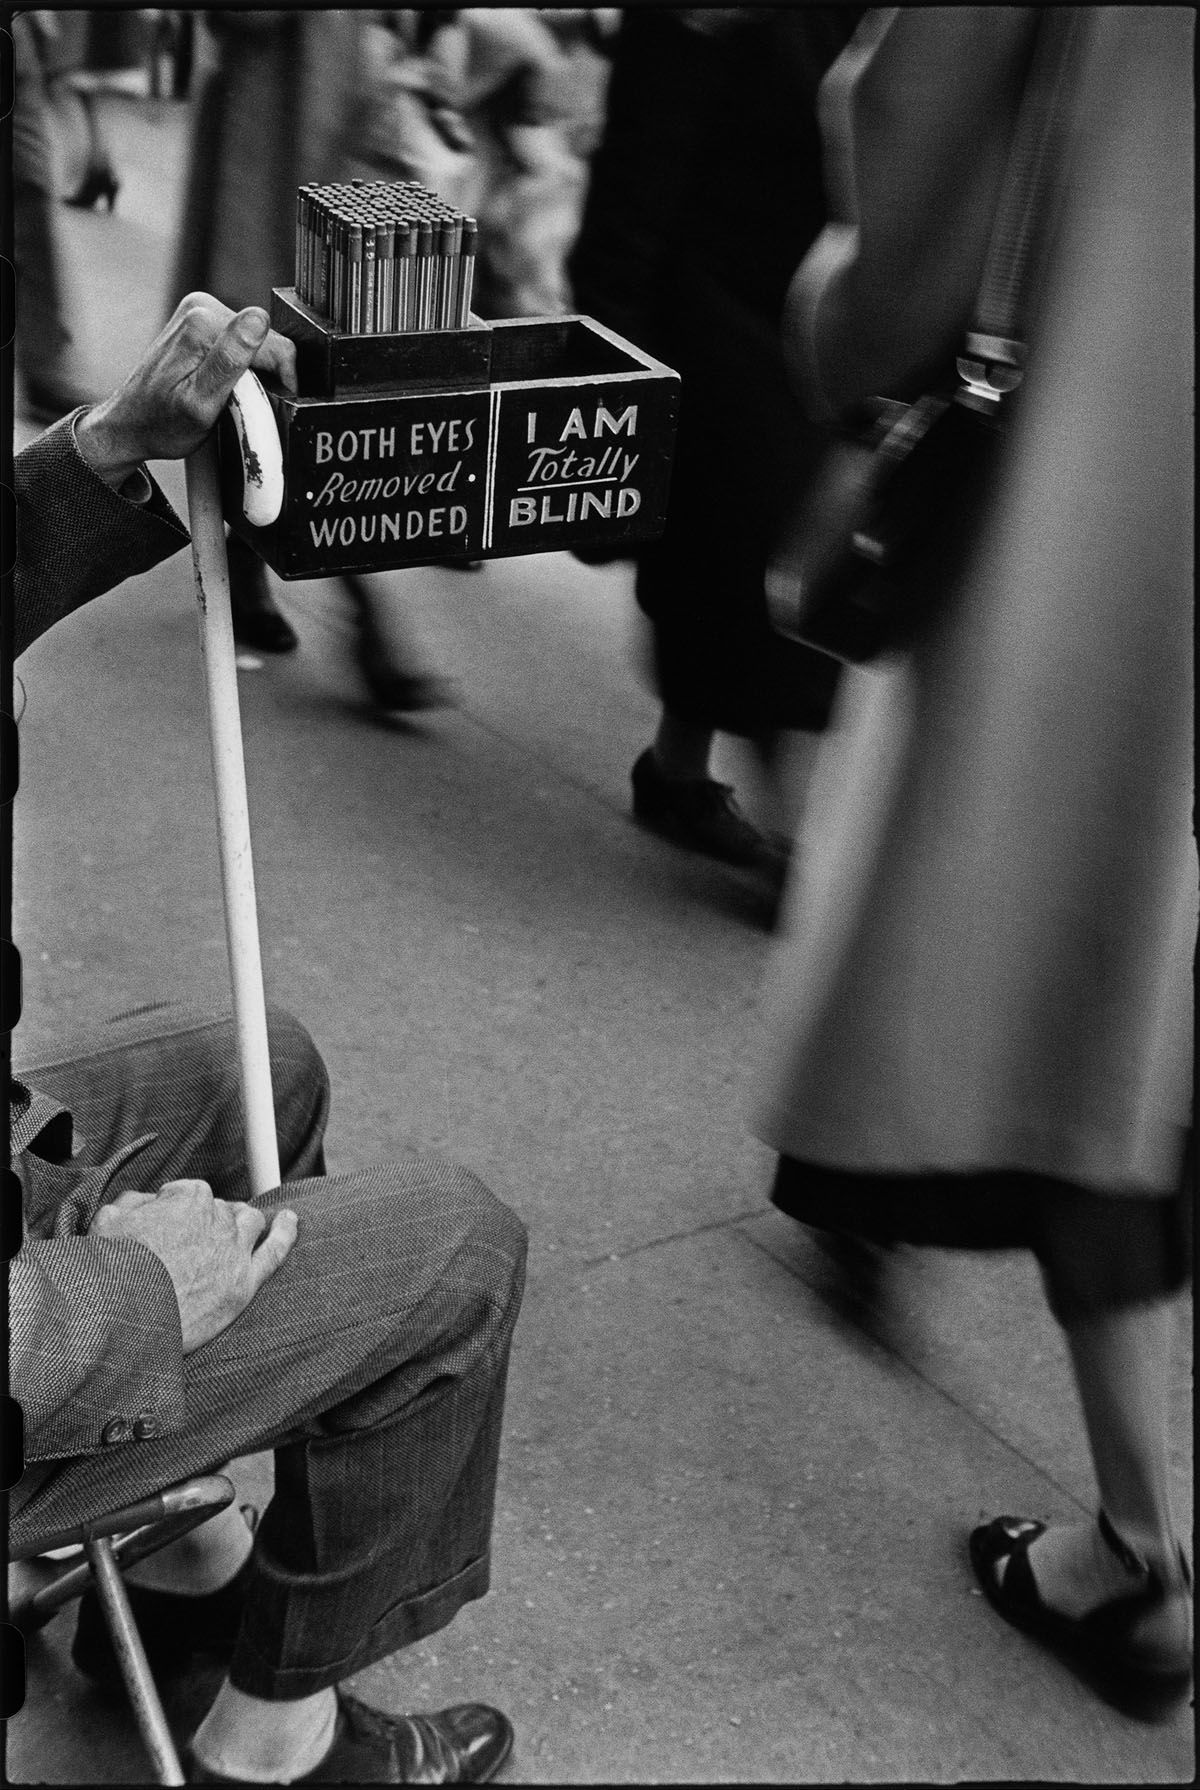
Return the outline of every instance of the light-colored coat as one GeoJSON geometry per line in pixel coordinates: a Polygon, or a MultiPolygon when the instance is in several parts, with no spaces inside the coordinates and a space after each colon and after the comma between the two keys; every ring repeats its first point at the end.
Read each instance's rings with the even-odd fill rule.
{"type": "MultiPolygon", "coordinates": [[[[1192,829],[1192,16],[1187,10],[1083,8],[1084,46],[1062,171],[1061,203],[1021,406],[966,571],[950,592],[934,635],[909,659],[848,676],[802,830],[786,931],[768,978],[771,1049],[759,1103],[759,1133],[783,1154],[851,1170],[908,1172],[1019,1168],[1113,1193],[1164,1194],[1176,1188],[1189,1100],[1197,864],[1192,829]]],[[[794,285],[790,340],[804,383],[828,408],[891,389],[954,349],[976,281],[1035,15],[1021,9],[947,9],[877,14],[828,84],[826,128],[846,224],[819,244],[794,285]]]]}

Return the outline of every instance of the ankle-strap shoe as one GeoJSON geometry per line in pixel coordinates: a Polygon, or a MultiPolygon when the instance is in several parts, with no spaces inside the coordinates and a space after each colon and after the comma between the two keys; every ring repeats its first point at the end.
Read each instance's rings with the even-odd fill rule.
{"type": "Polygon", "coordinates": [[[1143,1562],[1121,1539],[1102,1510],[1097,1523],[1106,1545],[1131,1573],[1129,1590],[1106,1599],[1081,1617],[1070,1617],[1050,1607],[1040,1595],[1028,1552],[1047,1526],[1035,1519],[1003,1515],[975,1529],[970,1536],[969,1553],[979,1582],[990,1602],[1009,1622],[1085,1668],[1087,1676],[1105,1699],[1135,1714],[1151,1717],[1168,1712],[1192,1681],[1193,1653],[1191,1634],[1192,1572],[1180,1549],[1173,1570],[1143,1562]]]}

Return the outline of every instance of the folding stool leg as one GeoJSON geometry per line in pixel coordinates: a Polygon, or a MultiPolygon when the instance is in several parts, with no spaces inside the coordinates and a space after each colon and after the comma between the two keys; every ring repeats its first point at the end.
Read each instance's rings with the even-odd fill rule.
{"type": "Polygon", "coordinates": [[[154,1769],[157,1783],[181,1787],[186,1781],[119,1572],[114,1561],[110,1539],[101,1536],[84,1543],[104,1615],[107,1621],[132,1709],[154,1769]]]}
{"type": "MultiPolygon", "coordinates": [[[[176,1541],[210,1519],[234,1501],[234,1485],[222,1475],[204,1475],[182,1482],[155,1496],[113,1513],[109,1519],[56,1534],[50,1538],[53,1543],[69,1542],[82,1547],[97,1530],[111,1539],[112,1558],[123,1570],[176,1541]]],[[[85,1560],[37,1588],[28,1589],[10,1604],[9,1619],[25,1633],[32,1633],[49,1621],[59,1608],[80,1594],[88,1582],[91,1569],[85,1560]]],[[[28,1559],[45,1550],[36,1540],[12,1558],[28,1559]]]]}

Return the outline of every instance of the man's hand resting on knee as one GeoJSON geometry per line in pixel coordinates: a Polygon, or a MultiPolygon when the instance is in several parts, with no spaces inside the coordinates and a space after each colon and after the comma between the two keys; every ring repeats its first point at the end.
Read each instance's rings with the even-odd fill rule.
{"type": "Polygon", "coordinates": [[[250,367],[274,375],[288,390],[296,390],[295,345],[269,327],[268,313],[255,305],[236,313],[207,293],[195,292],[183,298],[165,327],[116,393],[82,414],[75,425],[75,444],[96,473],[116,490],[146,460],[184,458],[198,447],[214,426],[239,377],[250,367]]]}
{"type": "Polygon", "coordinates": [[[185,1356],[224,1331],[252,1301],[259,1289],[285,1259],[296,1239],[299,1218],[289,1208],[276,1212],[268,1230],[266,1215],[247,1203],[216,1199],[206,1181],[179,1180],[166,1183],[159,1192],[127,1191],[97,1213],[88,1233],[108,1238],[128,1238],[144,1244],[163,1262],[173,1282],[180,1313],[185,1356]]]}

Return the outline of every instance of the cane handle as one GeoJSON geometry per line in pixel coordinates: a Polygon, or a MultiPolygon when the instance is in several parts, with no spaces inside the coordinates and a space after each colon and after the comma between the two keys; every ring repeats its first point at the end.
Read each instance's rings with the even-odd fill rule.
{"type": "Polygon", "coordinates": [[[268,527],[276,521],[282,508],[284,489],[282,449],[274,414],[269,398],[255,374],[248,369],[240,376],[230,396],[228,407],[236,432],[242,467],[242,508],[246,521],[256,527],[268,527]]]}

